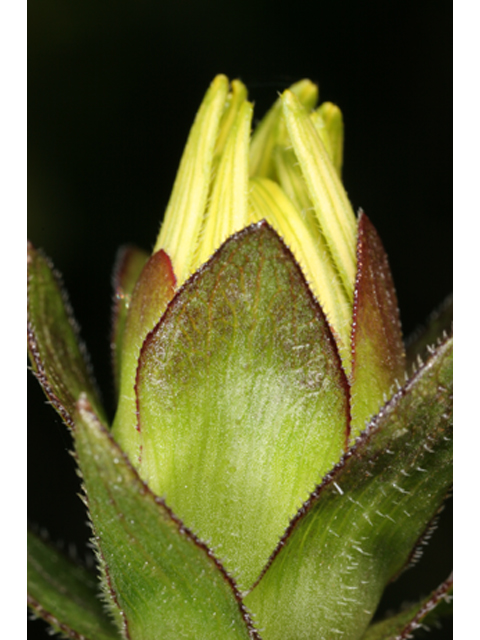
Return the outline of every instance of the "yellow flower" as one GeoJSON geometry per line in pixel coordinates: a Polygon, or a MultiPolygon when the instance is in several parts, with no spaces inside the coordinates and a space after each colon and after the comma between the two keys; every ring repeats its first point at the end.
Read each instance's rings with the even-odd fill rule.
{"type": "Polygon", "coordinates": [[[308,80],[302,80],[283,93],[250,137],[253,108],[248,100],[246,87],[238,79],[230,84],[224,75],[215,78],[205,96],[190,133],[155,249],[163,249],[171,258],[178,287],[207,260],[230,235],[263,218],[276,230],[292,251],[328,319],[336,340],[345,370],[350,371],[351,361],[349,348],[356,263],[355,254],[357,221],[340,178],[343,142],[343,125],[340,110],[329,102],[314,110],[318,95],[317,87],[308,80]]]}
{"type": "MultiPolygon", "coordinates": [[[[341,181],[343,126],[340,110],[328,102],[316,108],[318,89],[306,79],[284,91],[250,137],[253,108],[243,84],[218,75],[207,92],[193,125],[153,255],[131,247],[121,253],[116,265],[112,344],[119,404],[111,432],[58,281],[47,260],[29,244],[28,251],[28,345],[32,367],[50,401],[71,428],[93,531],[104,595],[112,615],[110,619],[99,605],[96,582],[34,536],[29,537],[29,604],[58,630],[73,637],[118,638],[214,638],[282,640],[314,637],[348,639],[402,637],[451,590],[451,578],[406,613],[370,625],[385,586],[407,565],[450,489],[452,456],[452,339],[445,335],[420,367],[393,396],[393,390],[406,373],[406,359],[393,281],[382,241],[365,213],[356,219],[341,181]]],[[[409,358],[423,350],[424,337],[410,349],[409,358]]]]}

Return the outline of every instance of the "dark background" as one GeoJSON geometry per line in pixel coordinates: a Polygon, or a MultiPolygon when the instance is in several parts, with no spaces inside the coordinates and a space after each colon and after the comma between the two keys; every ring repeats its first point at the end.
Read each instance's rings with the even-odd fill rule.
{"type": "MultiPolygon", "coordinates": [[[[396,283],[405,334],[411,333],[451,290],[451,174],[452,4],[443,0],[346,2],[238,1],[198,0],[118,2],[31,0],[29,12],[29,238],[46,252],[62,273],[110,413],[114,411],[109,348],[109,320],[111,305],[111,270],[117,248],[128,241],[152,249],[185,141],[197,108],[212,78],[219,72],[242,79],[249,89],[257,120],[274,100],[278,91],[305,76],[320,84],[321,100],[332,100],[342,108],[346,128],[344,181],[355,210],[362,206],[378,229],[387,249],[396,283]]],[[[29,521],[47,530],[54,541],[74,544],[83,558],[88,535],[82,503],[73,495],[79,491],[67,432],[30,375],[29,380],[29,521]]],[[[387,594],[381,610],[427,593],[446,577],[451,567],[451,509],[449,505],[420,565],[405,574],[387,594]]],[[[40,621],[29,625],[30,638],[48,638],[40,621]]],[[[451,638],[449,623],[430,638],[451,638]]]]}

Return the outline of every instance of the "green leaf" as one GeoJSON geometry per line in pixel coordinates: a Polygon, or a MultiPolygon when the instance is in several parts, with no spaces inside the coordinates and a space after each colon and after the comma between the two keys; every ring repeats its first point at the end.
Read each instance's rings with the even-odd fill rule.
{"type": "Polygon", "coordinates": [[[413,549],[443,502],[452,480],[452,341],[448,340],[438,348],[427,363],[382,409],[337,466],[324,479],[294,519],[277,548],[263,576],[244,601],[255,613],[255,620],[265,640],[295,640],[310,639],[313,628],[317,638],[358,640],[365,632],[386,584],[400,573],[412,556],[413,549]]]}
{"type": "Polygon", "coordinates": [[[90,640],[120,640],[121,635],[108,616],[99,598],[99,583],[95,576],[81,566],[77,565],[29,531],[27,535],[28,549],[27,574],[28,592],[28,603],[33,612],[47,622],[56,630],[68,638],[90,640]]]}
{"type": "Polygon", "coordinates": [[[362,640],[405,640],[408,638],[413,638],[412,633],[417,629],[421,629],[437,622],[443,616],[452,615],[452,609],[451,596],[453,589],[453,577],[452,575],[426,598],[421,601],[410,606],[404,610],[386,619],[372,625],[367,631],[362,640]]]}
{"type": "Polygon", "coordinates": [[[122,362],[122,350],[123,338],[128,310],[130,306],[132,293],[135,285],[145,264],[149,257],[148,253],[142,250],[132,246],[124,246],[118,252],[114,270],[113,283],[114,295],[111,342],[115,385],[118,394],[119,381],[122,362]]]}
{"type": "Polygon", "coordinates": [[[386,397],[390,397],[395,383],[404,381],[405,367],[405,354],[396,295],[388,261],[383,245],[373,225],[362,211],[359,217],[357,247],[357,271],[354,300],[352,331],[352,367],[351,380],[352,412],[352,430],[351,434],[352,440],[364,429],[368,421],[378,410],[384,402],[386,397]]]}
{"type": "Polygon", "coordinates": [[[433,312],[426,321],[425,325],[416,330],[413,335],[409,337],[406,343],[407,359],[407,366],[410,368],[417,365],[419,356],[421,359],[428,357],[429,353],[435,346],[438,341],[444,338],[444,334],[451,335],[453,328],[453,295],[449,295],[444,301],[440,307],[433,312]]]}
{"type": "Polygon", "coordinates": [[[133,460],[139,457],[139,435],[137,429],[136,402],[134,385],[140,349],[147,334],[157,323],[174,294],[176,280],[169,257],[163,250],[159,250],[151,256],[145,265],[135,285],[127,315],[122,343],[122,368],[120,374],[120,397],[112,429],[116,440],[133,460]]]}
{"type": "Polygon", "coordinates": [[[161,500],[142,481],[108,431],[97,419],[83,396],[79,401],[74,434],[77,456],[83,476],[89,510],[94,530],[94,540],[98,549],[106,595],[110,598],[116,619],[121,624],[124,636],[134,640],[217,638],[236,640],[252,638],[259,639],[242,604],[234,583],[206,545],[193,535],[161,500]]]}
{"type": "Polygon", "coordinates": [[[251,586],[295,512],[327,471],[340,458],[346,443],[348,424],[348,388],[333,338],[322,313],[290,251],[266,222],[254,225],[230,238],[204,267],[187,282],[170,304],[160,323],[148,336],[142,348],[137,375],[138,411],[142,448],[140,473],[155,492],[162,496],[183,521],[211,545],[243,587],[251,586]]]}
{"type": "Polygon", "coordinates": [[[79,342],[77,326],[75,322],[58,274],[54,272],[48,260],[28,242],[27,249],[28,296],[27,308],[28,320],[27,337],[28,349],[32,368],[50,402],[69,426],[73,426],[73,416],[76,401],[82,392],[86,393],[91,403],[99,415],[104,416],[96,387],[92,377],[84,346],[79,342]]]}

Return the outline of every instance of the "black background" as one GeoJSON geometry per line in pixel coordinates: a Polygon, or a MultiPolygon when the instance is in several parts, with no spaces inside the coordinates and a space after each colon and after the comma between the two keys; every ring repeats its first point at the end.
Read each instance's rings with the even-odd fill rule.
{"type": "MultiPolygon", "coordinates": [[[[444,0],[347,2],[246,0],[226,3],[215,0],[72,2],[31,0],[29,8],[29,238],[46,252],[62,274],[110,414],[114,413],[109,348],[109,320],[111,305],[111,270],[117,248],[128,241],[149,250],[153,247],[189,128],[204,93],[213,77],[220,72],[247,83],[258,120],[282,89],[304,76],[319,83],[321,100],[335,101],[343,110],[346,130],[343,178],[355,210],[362,206],[378,229],[387,250],[397,288],[404,330],[407,336],[451,290],[451,174],[452,4],[444,0]]],[[[73,495],[79,491],[67,432],[30,375],[29,384],[29,518],[32,523],[47,530],[54,541],[74,544],[83,558],[89,533],[81,501],[73,495]]],[[[381,610],[427,593],[446,577],[451,567],[451,508],[449,504],[422,562],[388,590],[381,610]]],[[[29,623],[30,638],[47,638],[42,622],[29,623]]],[[[432,639],[453,637],[448,624],[429,635],[432,639]]]]}

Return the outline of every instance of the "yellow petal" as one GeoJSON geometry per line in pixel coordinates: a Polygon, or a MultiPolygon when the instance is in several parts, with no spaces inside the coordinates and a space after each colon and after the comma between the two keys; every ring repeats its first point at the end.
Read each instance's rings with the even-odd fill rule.
{"type": "Polygon", "coordinates": [[[231,83],[231,90],[228,95],[225,104],[224,112],[221,119],[219,129],[218,135],[215,147],[215,159],[219,160],[223,152],[228,135],[238,113],[238,111],[247,98],[248,92],[244,84],[238,80],[233,80],[231,83]]]}
{"type": "Polygon", "coordinates": [[[171,259],[176,277],[179,283],[185,280],[188,276],[205,210],[211,181],[211,172],[220,121],[223,114],[228,91],[228,79],[222,74],[215,78],[205,96],[192,127],[176,178],[171,197],[166,210],[163,223],[154,250],[164,249],[171,259]]]}
{"type": "Polygon", "coordinates": [[[232,234],[248,226],[248,210],[247,206],[248,192],[248,158],[250,131],[253,108],[251,103],[244,101],[238,110],[237,114],[229,132],[213,184],[208,209],[200,236],[192,271],[196,269],[209,259],[216,249],[232,234]]]}
{"type": "Polygon", "coordinates": [[[319,301],[333,331],[345,369],[350,371],[350,330],[352,311],[352,303],[347,295],[333,261],[326,243],[322,236],[318,227],[312,226],[295,207],[278,184],[266,178],[251,178],[249,199],[250,205],[250,221],[255,222],[264,219],[277,231],[295,256],[314,294],[319,301]]]}
{"type": "MultiPolygon", "coordinates": [[[[274,178],[275,176],[275,170],[273,162],[273,151],[282,136],[279,129],[283,123],[281,98],[279,98],[274,104],[257,126],[251,140],[250,151],[250,177],[256,176],[274,178]]],[[[298,98],[300,102],[309,110],[313,109],[318,99],[318,87],[308,79],[304,79],[291,86],[290,89],[298,98]]]]}
{"type": "Polygon", "coordinates": [[[290,144],[289,146],[277,146],[274,153],[274,157],[276,172],[276,179],[285,193],[304,217],[310,217],[315,215],[313,211],[313,206],[309,196],[308,190],[296,156],[290,144]]]}
{"type": "Polygon", "coordinates": [[[317,130],[328,152],[334,166],[340,177],[343,163],[344,129],[342,112],[339,107],[330,102],[325,102],[312,113],[312,119],[317,130]]]}
{"type": "Polygon", "coordinates": [[[352,301],[356,268],[356,219],[346,193],[338,175],[318,135],[309,115],[292,92],[287,89],[282,96],[285,119],[294,150],[300,165],[319,224],[347,294],[352,301]]]}

